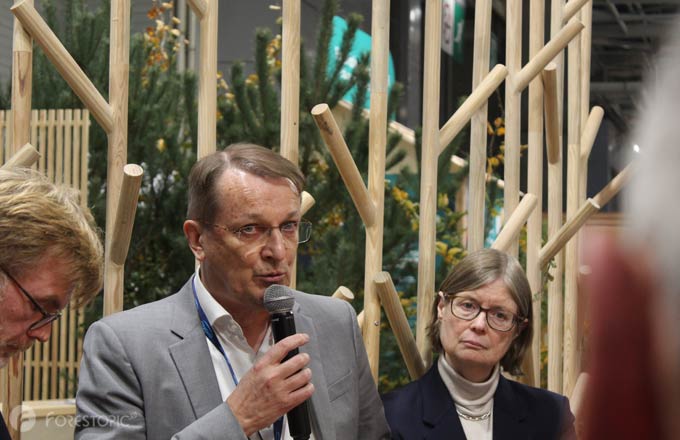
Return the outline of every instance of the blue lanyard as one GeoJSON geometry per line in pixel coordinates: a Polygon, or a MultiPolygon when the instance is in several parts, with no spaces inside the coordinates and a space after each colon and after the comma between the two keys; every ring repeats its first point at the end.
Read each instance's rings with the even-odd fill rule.
{"type": "MultiPolygon", "coordinates": [[[[195,274],[192,280],[192,286],[195,303],[204,333],[211,343],[215,346],[225,359],[234,383],[237,387],[239,383],[231,363],[228,358],[228,357],[207,318],[198,299],[195,286],[195,274]]],[[[281,440],[283,421],[283,416],[276,420],[273,426],[275,440],[281,440]]]]}

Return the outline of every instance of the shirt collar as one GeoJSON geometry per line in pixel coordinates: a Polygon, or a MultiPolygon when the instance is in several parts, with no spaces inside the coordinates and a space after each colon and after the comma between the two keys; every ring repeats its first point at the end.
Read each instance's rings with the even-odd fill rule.
{"type": "Polygon", "coordinates": [[[215,328],[215,323],[218,319],[226,317],[229,319],[234,319],[225,308],[216,301],[201,281],[200,274],[200,267],[197,267],[195,272],[194,283],[198,300],[210,324],[215,328]]]}

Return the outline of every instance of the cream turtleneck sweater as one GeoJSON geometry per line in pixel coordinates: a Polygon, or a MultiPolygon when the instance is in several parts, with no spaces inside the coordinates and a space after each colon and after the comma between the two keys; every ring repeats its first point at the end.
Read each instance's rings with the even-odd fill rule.
{"type": "Polygon", "coordinates": [[[496,366],[488,380],[480,383],[472,382],[459,375],[447,362],[444,355],[440,355],[438,362],[438,371],[454,402],[465,434],[468,439],[483,440],[492,440],[493,397],[499,381],[500,367],[496,366]],[[468,420],[460,414],[472,417],[480,417],[487,413],[491,416],[483,420],[468,420]]]}

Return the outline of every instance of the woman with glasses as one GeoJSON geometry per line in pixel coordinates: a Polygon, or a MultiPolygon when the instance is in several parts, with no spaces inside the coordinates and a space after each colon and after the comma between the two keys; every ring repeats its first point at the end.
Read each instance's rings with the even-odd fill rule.
{"type": "Polygon", "coordinates": [[[442,284],[433,308],[429,334],[434,350],[440,354],[430,370],[421,378],[398,390],[382,396],[386,414],[394,439],[542,439],[575,438],[573,419],[567,399],[563,396],[544,390],[531,387],[505,378],[501,372],[520,375],[522,358],[532,339],[532,294],[524,272],[515,258],[496,250],[484,249],[470,254],[460,262],[446,278],[442,284]]]}

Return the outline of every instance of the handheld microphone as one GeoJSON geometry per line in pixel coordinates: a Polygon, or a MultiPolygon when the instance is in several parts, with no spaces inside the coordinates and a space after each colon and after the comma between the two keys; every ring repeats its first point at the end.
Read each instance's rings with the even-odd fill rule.
{"type": "MultiPolygon", "coordinates": [[[[271,315],[272,332],[276,343],[288,336],[296,334],[295,324],[292,309],[295,302],[293,295],[292,290],[285,286],[274,284],[265,289],[264,296],[264,306],[271,315]]],[[[311,432],[307,401],[306,401],[287,412],[287,417],[290,435],[296,440],[308,440],[311,432]]],[[[282,363],[299,353],[299,349],[295,348],[288,353],[284,358],[282,363]]]]}

